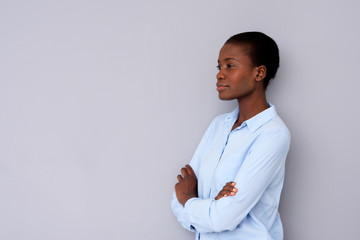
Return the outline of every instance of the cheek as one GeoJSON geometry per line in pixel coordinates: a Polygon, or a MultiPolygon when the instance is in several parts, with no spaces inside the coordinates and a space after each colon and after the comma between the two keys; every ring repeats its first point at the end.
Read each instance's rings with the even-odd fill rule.
{"type": "Polygon", "coordinates": [[[232,77],[231,75],[232,85],[234,88],[240,87],[244,87],[243,86],[248,84],[252,81],[250,81],[251,77],[248,75],[243,74],[239,73],[238,74],[234,74],[232,77]]]}

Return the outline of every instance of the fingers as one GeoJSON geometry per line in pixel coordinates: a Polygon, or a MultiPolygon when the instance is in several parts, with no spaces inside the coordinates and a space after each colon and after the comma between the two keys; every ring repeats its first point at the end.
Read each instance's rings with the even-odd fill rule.
{"type": "Polygon", "coordinates": [[[177,180],[180,182],[183,178],[181,175],[177,175],[177,180]]]}
{"type": "Polygon", "coordinates": [[[186,177],[190,175],[196,176],[193,170],[190,165],[187,164],[185,167],[181,168],[181,175],[180,173],[177,177],[177,180],[180,181],[184,179],[186,177]]]}
{"type": "Polygon", "coordinates": [[[188,171],[184,166],[181,170],[181,173],[183,177],[187,177],[189,175],[188,171]]]}
{"type": "Polygon", "coordinates": [[[225,186],[227,185],[231,186],[235,186],[237,184],[235,182],[231,181],[229,182],[227,182],[225,186]]]}
{"type": "Polygon", "coordinates": [[[227,183],[226,184],[223,188],[223,190],[226,190],[233,191],[235,188],[237,192],[237,190],[234,186],[237,184],[234,182],[229,182],[227,183]]]}
{"type": "Polygon", "coordinates": [[[219,192],[220,194],[226,197],[229,196],[234,196],[236,194],[237,190],[237,189],[233,187],[229,189],[224,189],[219,192]]]}
{"type": "Polygon", "coordinates": [[[237,185],[236,184],[235,182],[228,182],[219,193],[216,197],[215,200],[218,200],[224,197],[233,196],[235,196],[237,191],[239,190],[233,186],[237,185]]]}
{"type": "Polygon", "coordinates": [[[187,170],[189,174],[190,175],[196,176],[194,175],[196,175],[194,171],[190,165],[188,163],[185,167],[187,170]]]}
{"type": "MultiPolygon", "coordinates": [[[[193,176],[197,177],[196,176],[196,175],[194,171],[188,163],[185,167],[181,168],[181,174],[183,178],[180,179],[182,179],[190,175],[193,176]]],[[[178,179],[179,181],[179,178],[178,179]]]]}
{"type": "Polygon", "coordinates": [[[188,175],[196,176],[195,175],[195,173],[189,164],[186,165],[186,166],[181,169],[181,172],[184,177],[188,175]]]}

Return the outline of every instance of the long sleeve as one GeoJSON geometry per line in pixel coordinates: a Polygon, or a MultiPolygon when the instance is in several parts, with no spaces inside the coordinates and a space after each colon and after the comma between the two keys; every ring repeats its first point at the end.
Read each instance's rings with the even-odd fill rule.
{"type": "Polygon", "coordinates": [[[232,231],[243,221],[252,209],[259,212],[263,211],[261,204],[267,205],[267,209],[272,208],[277,210],[278,201],[274,201],[272,197],[267,197],[267,190],[272,189],[271,194],[274,193],[273,189],[275,188],[279,189],[279,184],[281,185],[280,189],[274,192],[280,196],[282,185],[284,166],[290,142],[290,136],[287,129],[277,128],[261,135],[254,141],[247,153],[244,162],[233,180],[237,183],[238,192],[232,197],[225,197],[219,200],[194,198],[189,200],[185,205],[185,208],[180,210],[181,221],[186,222],[186,226],[195,228],[199,233],[220,232],[228,230],[232,231]],[[257,203],[259,210],[253,208],[257,203]],[[273,188],[272,183],[276,185],[273,188]]]}
{"type": "MultiPolygon", "coordinates": [[[[173,213],[177,219],[181,226],[190,231],[194,231],[194,227],[188,222],[186,216],[183,214],[185,214],[184,207],[179,203],[175,193],[175,191],[174,190],[171,204],[171,208],[173,213]]],[[[208,140],[211,130],[212,123],[210,125],[203,136],[191,160],[189,164],[193,169],[196,175],[198,176],[199,165],[200,165],[201,160],[203,151],[208,141],[208,140]]]]}

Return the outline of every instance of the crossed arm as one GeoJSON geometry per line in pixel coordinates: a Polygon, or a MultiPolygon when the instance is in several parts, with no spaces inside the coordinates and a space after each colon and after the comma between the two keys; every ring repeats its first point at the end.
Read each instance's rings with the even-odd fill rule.
{"type": "MultiPolygon", "coordinates": [[[[187,201],[192,198],[196,198],[198,197],[197,190],[197,178],[194,171],[193,170],[190,165],[187,165],[181,169],[181,174],[177,175],[178,182],[175,186],[175,190],[176,196],[180,204],[184,206],[187,201]]],[[[218,200],[224,197],[233,196],[237,193],[237,188],[235,188],[236,183],[234,182],[228,182],[218,194],[215,198],[215,200],[218,200]]]]}
{"type": "MultiPolygon", "coordinates": [[[[260,138],[253,144],[242,165],[234,177],[233,182],[226,183],[222,190],[220,190],[215,199],[203,198],[199,198],[197,194],[198,181],[195,172],[189,165],[181,169],[181,175],[177,176],[178,182],[175,186],[175,190],[172,203],[172,210],[180,224],[185,228],[191,231],[196,230],[201,233],[230,231],[235,229],[246,217],[251,210],[259,201],[266,190],[269,197],[271,193],[271,199],[263,199],[271,204],[276,204],[279,189],[281,190],[285,161],[290,143],[290,136],[287,131],[280,129],[275,129],[260,138]],[[268,188],[271,183],[274,188],[268,188]],[[234,197],[228,198],[230,196],[234,197]]],[[[190,164],[195,170],[199,168],[198,150],[197,150],[190,164]]]]}

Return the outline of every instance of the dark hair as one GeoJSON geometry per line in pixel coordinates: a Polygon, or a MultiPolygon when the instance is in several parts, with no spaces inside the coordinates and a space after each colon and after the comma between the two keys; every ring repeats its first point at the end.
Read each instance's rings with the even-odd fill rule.
{"type": "Polygon", "coordinates": [[[243,33],[237,34],[229,38],[225,43],[226,44],[247,45],[249,48],[246,53],[249,57],[254,65],[255,66],[259,66],[264,65],[266,68],[266,76],[264,79],[264,84],[265,90],[269,83],[270,79],[274,78],[276,74],[277,70],[279,66],[279,50],[277,45],[275,41],[271,38],[265,34],[260,32],[245,32],[243,33]]]}

